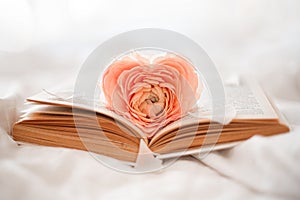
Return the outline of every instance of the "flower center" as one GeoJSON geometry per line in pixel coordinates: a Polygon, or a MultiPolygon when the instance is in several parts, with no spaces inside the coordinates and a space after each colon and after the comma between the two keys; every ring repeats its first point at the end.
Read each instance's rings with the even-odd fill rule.
{"type": "Polygon", "coordinates": [[[145,100],[147,103],[148,104],[152,104],[158,102],[158,100],[157,96],[149,95],[149,97],[145,100]]]}
{"type": "Polygon", "coordinates": [[[164,99],[160,100],[158,96],[151,92],[150,92],[146,98],[141,103],[139,106],[139,110],[146,115],[147,118],[153,118],[158,116],[163,112],[164,106],[164,99]]]}
{"type": "Polygon", "coordinates": [[[152,86],[142,88],[134,95],[133,100],[133,105],[132,103],[133,109],[137,112],[142,113],[145,118],[151,119],[159,117],[164,111],[165,107],[166,97],[164,89],[156,85],[150,85],[152,86]]]}

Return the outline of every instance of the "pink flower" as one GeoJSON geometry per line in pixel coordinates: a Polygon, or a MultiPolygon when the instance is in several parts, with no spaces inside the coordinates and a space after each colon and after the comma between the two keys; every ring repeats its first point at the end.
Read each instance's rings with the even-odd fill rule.
{"type": "Polygon", "coordinates": [[[131,121],[143,131],[150,138],[161,128],[167,124],[180,118],[188,113],[194,106],[200,95],[202,84],[198,82],[198,77],[196,71],[190,63],[181,57],[173,55],[169,55],[157,58],[151,63],[145,58],[138,54],[135,54],[131,57],[126,57],[111,64],[105,72],[103,76],[103,83],[102,88],[109,108],[131,121]]]}

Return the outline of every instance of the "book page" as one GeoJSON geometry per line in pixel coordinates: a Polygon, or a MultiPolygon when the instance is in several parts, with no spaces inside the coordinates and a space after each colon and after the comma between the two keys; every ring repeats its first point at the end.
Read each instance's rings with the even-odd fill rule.
{"type": "MultiPolygon", "coordinates": [[[[223,124],[228,124],[233,119],[278,119],[278,117],[267,97],[258,84],[254,81],[245,79],[236,84],[229,84],[224,87],[226,96],[225,111],[225,118],[227,118],[223,124]]],[[[144,138],[147,138],[140,129],[126,119],[107,109],[102,101],[88,100],[83,98],[74,105],[72,93],[71,91],[50,93],[50,92],[45,91],[27,99],[30,101],[44,103],[48,104],[72,107],[88,110],[103,114],[113,118],[131,128],[144,138]]],[[[201,123],[208,123],[212,118],[211,102],[208,97],[203,100],[208,102],[207,104],[199,105],[197,109],[181,119],[171,123],[160,130],[155,136],[158,136],[174,129],[185,126],[201,123]]]]}
{"type": "Polygon", "coordinates": [[[226,98],[229,104],[233,106],[236,112],[236,119],[277,119],[278,117],[273,107],[264,92],[258,84],[258,83],[249,79],[244,79],[237,85],[229,85],[225,86],[226,98]]]}
{"type": "MultiPolygon", "coordinates": [[[[224,104],[224,108],[225,112],[224,121],[218,123],[227,124],[234,119],[278,119],[278,116],[276,112],[265,94],[257,82],[249,79],[243,79],[238,83],[232,84],[228,84],[224,86],[226,101],[224,104]]],[[[155,137],[159,137],[164,134],[175,129],[185,126],[202,123],[208,123],[213,119],[212,112],[212,107],[210,97],[207,96],[208,92],[205,92],[204,97],[205,95],[204,101],[207,103],[201,104],[203,103],[198,104],[198,108],[194,111],[189,113],[188,115],[181,119],[171,123],[158,132],[155,137]]]]}
{"type": "Polygon", "coordinates": [[[121,116],[106,108],[104,103],[100,101],[92,100],[87,99],[82,97],[76,99],[76,103],[73,102],[73,92],[69,90],[67,91],[59,91],[51,92],[44,90],[43,92],[39,93],[38,94],[28,98],[27,97],[27,101],[32,102],[46,104],[50,105],[59,106],[82,109],[85,110],[95,112],[99,114],[102,114],[112,118],[113,119],[115,119],[116,123],[121,123],[134,131],[140,136],[146,140],[147,140],[146,137],[141,130],[129,121],[121,116]]]}

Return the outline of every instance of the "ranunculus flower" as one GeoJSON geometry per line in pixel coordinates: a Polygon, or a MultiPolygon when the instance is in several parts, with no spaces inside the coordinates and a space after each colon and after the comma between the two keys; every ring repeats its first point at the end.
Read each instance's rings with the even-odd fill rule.
{"type": "Polygon", "coordinates": [[[117,113],[128,119],[141,129],[150,138],[161,128],[167,124],[184,116],[194,107],[202,89],[202,83],[198,81],[198,77],[196,72],[192,65],[187,61],[179,56],[167,54],[166,56],[159,57],[155,59],[150,63],[150,58],[149,60],[136,53],[131,56],[128,56],[116,61],[110,65],[103,75],[102,87],[107,103],[107,107],[113,110],[117,113]]]}

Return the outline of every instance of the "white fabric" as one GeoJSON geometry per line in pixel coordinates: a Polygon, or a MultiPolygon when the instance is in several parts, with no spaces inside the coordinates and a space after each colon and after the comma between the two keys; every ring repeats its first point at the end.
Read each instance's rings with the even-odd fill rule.
{"type": "Polygon", "coordinates": [[[146,2],[135,0],[125,1],[113,0],[109,1],[59,0],[40,1],[36,0],[1,0],[0,6],[0,199],[128,199],[132,200],[137,199],[300,199],[300,78],[299,37],[300,33],[299,0],[251,0],[237,1],[233,0],[195,1],[155,0],[146,2]],[[9,136],[12,124],[16,119],[24,98],[44,89],[50,89],[54,86],[59,88],[62,82],[74,80],[81,65],[90,52],[104,40],[120,32],[142,27],[155,27],[166,28],[183,33],[202,45],[225,77],[234,79],[237,73],[251,73],[261,81],[264,87],[271,95],[292,126],[292,133],[270,137],[254,137],[232,149],[212,153],[201,162],[191,157],[183,158],[160,172],[142,175],[123,174],[105,167],[85,152],[74,150],[26,145],[18,146],[9,136]]]}
{"type": "Polygon", "coordinates": [[[293,114],[300,112],[300,103],[293,103],[281,102],[281,109],[293,123],[293,129],[291,133],[267,138],[256,136],[230,150],[225,150],[209,154],[202,162],[190,157],[180,159],[174,164],[160,172],[143,175],[132,175],[119,173],[102,165],[85,152],[60,148],[56,148],[26,145],[17,146],[15,142],[8,136],[12,123],[16,118],[18,108],[22,106],[22,97],[16,94],[17,88],[12,86],[4,89],[0,99],[1,122],[0,137],[0,191],[2,199],[54,199],[80,199],[91,198],[96,199],[100,197],[104,199],[151,199],[155,198],[162,199],[170,198],[175,199],[191,198],[236,199],[246,198],[281,199],[295,199],[300,198],[299,188],[300,184],[300,147],[299,143],[300,135],[299,116],[293,114]]]}

